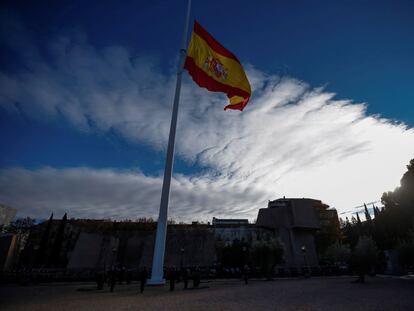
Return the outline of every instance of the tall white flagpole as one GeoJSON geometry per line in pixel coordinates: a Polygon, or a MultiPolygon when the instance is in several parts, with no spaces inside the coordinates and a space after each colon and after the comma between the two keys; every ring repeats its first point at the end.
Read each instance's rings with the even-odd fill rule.
{"type": "Polygon", "coordinates": [[[159,216],[157,224],[157,228],[152,267],[151,279],[148,280],[148,284],[153,285],[165,284],[165,279],[163,279],[163,267],[165,250],[167,226],[168,206],[169,202],[170,186],[172,174],[174,155],[175,136],[176,132],[177,120],[180,95],[182,76],[186,54],[187,40],[187,35],[189,23],[191,6],[191,0],[189,0],[188,3],[186,19],[180,53],[180,57],[178,66],[176,86],[173,107],[170,129],[167,153],[161,198],[159,216]]]}

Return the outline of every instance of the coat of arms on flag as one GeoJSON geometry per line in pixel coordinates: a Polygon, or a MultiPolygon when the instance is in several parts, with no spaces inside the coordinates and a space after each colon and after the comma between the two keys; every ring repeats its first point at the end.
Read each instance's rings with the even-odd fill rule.
{"type": "Polygon", "coordinates": [[[243,110],[250,98],[251,94],[251,87],[243,68],[240,62],[234,54],[225,48],[216,40],[195,20],[193,31],[184,66],[197,84],[202,87],[214,92],[222,92],[226,94],[230,102],[224,109],[232,109],[243,110]]]}

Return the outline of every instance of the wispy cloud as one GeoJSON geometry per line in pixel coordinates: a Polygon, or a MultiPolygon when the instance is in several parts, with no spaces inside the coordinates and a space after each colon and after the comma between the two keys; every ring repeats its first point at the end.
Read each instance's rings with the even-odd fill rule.
{"type": "MultiPolygon", "coordinates": [[[[0,169],[0,201],[19,208],[19,214],[37,217],[45,217],[52,211],[60,217],[66,211],[73,217],[127,219],[142,217],[150,217],[157,218],[160,199],[161,177],[149,177],[137,172],[108,169],[97,170],[86,168],[58,169],[52,168],[45,168],[34,170],[29,170],[21,168],[0,169]]],[[[255,208],[264,204],[263,199],[266,195],[264,191],[240,185],[226,188],[227,181],[219,180],[207,176],[197,177],[179,176],[173,178],[169,217],[177,221],[186,221],[197,220],[210,221],[213,216],[222,217],[231,215],[235,217],[255,217],[255,208]]]]}
{"type": "MultiPolygon", "coordinates": [[[[253,218],[258,207],[264,207],[266,200],[282,195],[319,198],[341,210],[380,197],[381,193],[396,186],[404,170],[404,166],[414,155],[414,131],[403,124],[397,124],[377,116],[366,115],[366,104],[357,104],[349,100],[340,100],[322,88],[313,88],[304,82],[293,78],[269,75],[251,66],[246,66],[255,94],[244,112],[222,110],[226,100],[224,96],[210,93],[197,87],[187,77],[184,82],[177,137],[177,154],[190,163],[196,163],[206,169],[202,175],[177,177],[172,196],[178,214],[204,217],[218,214],[232,216],[236,213],[253,218]]],[[[175,76],[162,73],[155,60],[118,46],[96,49],[83,34],[73,34],[56,38],[40,51],[30,41],[14,42],[2,37],[20,60],[22,67],[12,72],[0,72],[0,106],[14,112],[18,103],[20,112],[41,119],[53,119],[62,115],[79,130],[104,132],[115,130],[129,140],[143,142],[151,148],[163,150],[167,141],[175,76]],[[23,43],[27,45],[23,53],[20,47],[23,43]]],[[[34,171],[12,168],[2,170],[2,185],[0,198],[29,212],[29,207],[39,214],[46,209],[58,206],[73,210],[77,216],[97,215],[133,217],[138,209],[153,215],[158,205],[160,187],[159,178],[111,170],[74,169],[70,170],[43,169],[34,171]],[[117,195],[113,197],[123,202],[123,208],[113,211],[116,201],[110,198],[100,202],[100,191],[106,187],[105,179],[117,195]],[[74,187],[74,182],[68,177],[76,173],[77,178],[93,176],[101,182],[81,183],[86,188],[74,187]],[[61,186],[42,193],[48,183],[47,178],[53,178],[61,186]],[[71,196],[78,198],[76,207],[66,204],[71,196]],[[22,183],[7,182],[6,177],[12,179],[16,174],[22,183]],[[38,190],[33,198],[19,194],[38,190]],[[146,185],[151,181],[151,187],[139,187],[142,183],[146,185]]],[[[14,29],[19,38],[26,38],[24,27],[16,23],[14,29]]]]}

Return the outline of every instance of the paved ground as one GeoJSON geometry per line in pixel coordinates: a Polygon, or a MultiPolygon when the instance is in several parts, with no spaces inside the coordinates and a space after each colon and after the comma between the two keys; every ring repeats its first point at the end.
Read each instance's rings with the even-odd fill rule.
{"type": "Polygon", "coordinates": [[[167,287],[147,287],[143,295],[138,294],[138,284],[117,286],[114,293],[109,293],[107,289],[103,291],[96,291],[93,283],[64,284],[55,284],[31,286],[9,286],[0,288],[0,310],[44,310],[48,311],[69,310],[81,311],[108,310],[124,311],[135,310],[291,310],[299,311],[306,310],[414,310],[414,281],[401,279],[376,277],[368,279],[368,284],[350,284],[351,278],[347,277],[332,278],[282,279],[271,281],[252,280],[246,287],[241,281],[231,280],[220,280],[201,283],[202,288],[195,290],[182,290],[182,284],[177,284],[176,291],[170,293],[167,287]]]}

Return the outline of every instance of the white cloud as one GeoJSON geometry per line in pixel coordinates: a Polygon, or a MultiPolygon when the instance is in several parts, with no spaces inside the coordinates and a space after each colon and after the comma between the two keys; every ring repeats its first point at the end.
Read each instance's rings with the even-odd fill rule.
{"type": "MultiPolygon", "coordinates": [[[[8,205],[18,207],[20,215],[25,215],[35,217],[45,217],[53,211],[58,218],[68,211],[69,217],[100,218],[127,219],[142,217],[150,217],[157,218],[160,199],[160,192],[162,179],[158,177],[150,177],[137,172],[106,169],[98,170],[86,168],[58,169],[47,167],[42,169],[32,170],[20,168],[14,168],[0,169],[0,201],[8,205]]],[[[226,187],[227,181],[218,180],[206,175],[201,177],[188,177],[179,175],[173,178],[169,217],[177,221],[187,221],[197,220],[210,221],[213,216],[220,217],[229,216],[238,217],[255,216],[252,207],[263,206],[264,191],[257,191],[241,185],[233,187],[226,187]]]]}
{"type": "MultiPolygon", "coordinates": [[[[410,158],[414,157],[414,131],[401,124],[367,114],[365,104],[356,104],[349,100],[339,100],[321,88],[312,88],[304,82],[291,78],[268,75],[248,65],[248,73],[255,93],[244,112],[222,110],[227,101],[223,95],[210,93],[195,86],[188,77],[184,79],[177,137],[177,154],[191,163],[196,163],[206,168],[205,175],[177,177],[172,194],[177,218],[182,211],[182,217],[188,219],[222,214],[231,217],[237,215],[254,218],[258,207],[265,207],[266,200],[282,196],[319,198],[342,211],[366,201],[379,199],[383,191],[392,189],[396,186],[410,158]]],[[[77,128],[86,131],[119,131],[127,140],[143,142],[158,150],[165,148],[168,134],[175,76],[162,74],[153,59],[137,55],[123,47],[109,47],[98,50],[89,44],[84,36],[62,36],[49,44],[47,61],[37,52],[27,53],[38,50],[30,44],[20,58],[24,69],[12,73],[0,72],[0,106],[14,112],[16,102],[26,115],[52,119],[61,114],[77,128]]],[[[59,206],[65,209],[71,208],[68,197],[75,196],[78,201],[72,207],[74,216],[111,216],[134,217],[140,201],[145,202],[138,210],[153,215],[158,205],[160,187],[158,178],[125,172],[87,169],[57,170],[49,168],[33,171],[5,168],[1,173],[3,185],[9,186],[0,188],[1,199],[25,209],[30,206],[39,213],[47,208],[59,206]],[[125,194],[114,197],[122,202],[121,212],[114,212],[112,206],[117,204],[113,198],[101,201],[101,191],[109,184],[115,193],[125,194]],[[84,184],[85,188],[75,188],[70,177],[76,172],[77,176],[94,177],[102,182],[84,184]],[[47,178],[58,180],[59,188],[42,193],[48,183],[47,178]],[[20,183],[8,183],[4,176],[13,177],[16,173],[26,188],[18,191],[20,183]],[[19,194],[37,190],[33,199],[19,194]],[[151,187],[138,187],[149,183],[151,187]],[[123,187],[131,192],[122,192],[123,187]]]]}

